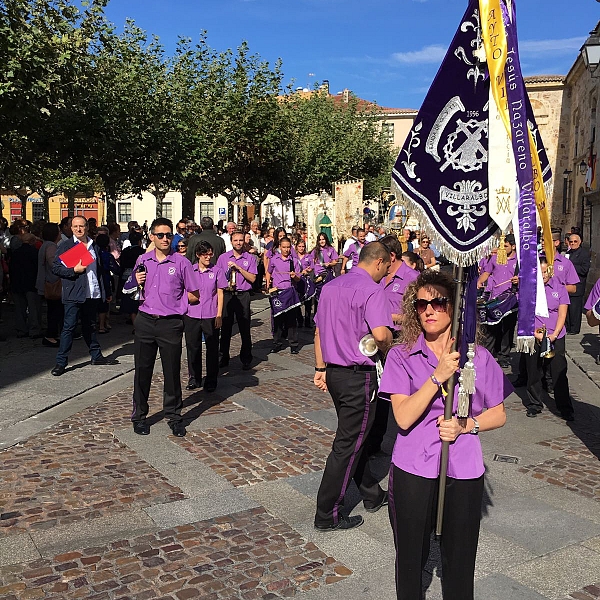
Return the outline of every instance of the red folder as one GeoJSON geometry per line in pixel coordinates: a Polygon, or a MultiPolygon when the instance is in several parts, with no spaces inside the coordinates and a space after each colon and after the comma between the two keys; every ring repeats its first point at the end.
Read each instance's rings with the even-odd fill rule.
{"type": "Polygon", "coordinates": [[[81,260],[82,265],[86,267],[92,263],[94,259],[90,252],[87,249],[86,244],[82,243],[77,243],[70,249],[61,254],[59,257],[62,263],[68,268],[74,268],[81,260]]]}

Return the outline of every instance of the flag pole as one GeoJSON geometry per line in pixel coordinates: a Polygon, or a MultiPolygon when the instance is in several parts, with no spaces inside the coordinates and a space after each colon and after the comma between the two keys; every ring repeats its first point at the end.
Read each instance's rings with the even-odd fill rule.
{"type": "MultiPolygon", "coordinates": [[[[458,345],[459,330],[463,308],[462,304],[464,287],[464,267],[460,266],[455,266],[454,271],[455,291],[451,330],[451,337],[455,339],[451,351],[455,352],[459,346],[458,345]]],[[[436,535],[441,537],[442,533],[443,516],[445,497],[445,488],[447,473],[449,450],[449,442],[442,442],[442,449],[441,453],[438,498],[436,529],[436,535]]],[[[451,420],[453,412],[454,394],[456,379],[456,372],[447,380],[447,394],[445,398],[444,411],[444,420],[451,420]]]]}

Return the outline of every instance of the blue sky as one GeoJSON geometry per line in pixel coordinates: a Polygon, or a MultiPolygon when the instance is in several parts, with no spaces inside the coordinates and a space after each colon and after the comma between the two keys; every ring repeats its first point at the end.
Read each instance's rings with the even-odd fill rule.
{"type": "MultiPolygon", "coordinates": [[[[294,80],[296,86],[311,87],[315,81],[329,80],[332,94],[347,87],[360,97],[388,107],[419,108],[468,3],[464,0],[111,0],[106,10],[108,18],[121,30],[126,18],[131,18],[146,31],[159,36],[168,53],[172,53],[179,35],[197,39],[201,30],[207,30],[209,44],[218,51],[237,47],[243,39],[249,43],[251,51],[270,61],[282,58],[286,82],[294,80]]],[[[518,0],[517,15],[524,75],[549,74],[566,74],[576,58],[580,47],[600,18],[600,3],[595,0],[518,0]]]]}

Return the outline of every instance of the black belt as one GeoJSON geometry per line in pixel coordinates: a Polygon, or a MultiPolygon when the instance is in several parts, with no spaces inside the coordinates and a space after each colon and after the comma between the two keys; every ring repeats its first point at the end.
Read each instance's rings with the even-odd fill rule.
{"type": "Polygon", "coordinates": [[[154,320],[165,319],[182,319],[183,317],[184,316],[178,314],[174,315],[168,315],[164,316],[160,315],[155,315],[147,313],[143,311],[139,311],[140,313],[146,317],[150,318],[154,320]]]}
{"type": "Polygon", "coordinates": [[[233,290],[223,289],[224,293],[227,293],[231,295],[238,296],[244,294],[249,294],[250,292],[250,290],[233,290]]]}
{"type": "Polygon", "coordinates": [[[338,369],[345,369],[352,370],[355,372],[372,372],[376,371],[376,365],[353,365],[347,366],[327,363],[327,368],[338,369]]]}

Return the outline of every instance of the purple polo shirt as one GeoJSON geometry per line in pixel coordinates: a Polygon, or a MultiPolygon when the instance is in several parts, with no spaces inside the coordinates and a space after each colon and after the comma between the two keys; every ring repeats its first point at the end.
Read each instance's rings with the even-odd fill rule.
{"type": "Polygon", "coordinates": [[[345,257],[348,258],[348,262],[351,262],[352,267],[353,266],[357,265],[360,257],[360,252],[365,245],[361,246],[359,242],[357,241],[351,244],[344,254],[345,257]]]}
{"type": "Polygon", "coordinates": [[[269,262],[268,272],[272,275],[271,285],[279,289],[287,289],[293,286],[290,274],[292,266],[295,273],[300,273],[300,264],[291,255],[286,259],[283,258],[281,254],[278,253],[273,256],[269,262]]]}
{"type": "Polygon", "coordinates": [[[585,304],[585,310],[592,310],[597,303],[600,299],[600,279],[598,279],[590,292],[589,296],[585,304]]]}
{"type": "Polygon", "coordinates": [[[142,299],[139,310],[146,313],[159,316],[184,315],[187,311],[188,302],[187,293],[198,291],[198,285],[193,273],[192,265],[186,257],[177,253],[171,253],[161,263],[157,260],[155,252],[151,251],[139,256],[132,273],[133,281],[135,281],[135,273],[138,265],[143,263],[146,269],[146,279],[143,290],[142,299]]]}
{"type": "MultiPolygon", "coordinates": [[[[439,388],[429,407],[409,430],[399,430],[392,455],[393,464],[404,471],[421,477],[433,479],[439,477],[440,457],[442,444],[436,422],[438,417],[444,414],[444,398],[439,388]]],[[[388,353],[379,389],[379,395],[388,400],[391,394],[413,395],[422,387],[438,365],[438,358],[427,346],[422,333],[410,351],[400,345],[394,346],[388,353]]],[[[470,416],[478,417],[485,409],[500,405],[513,391],[511,384],[493,357],[485,348],[478,346],[474,360],[476,372],[476,390],[472,397],[470,416]]],[[[449,447],[448,476],[457,479],[472,479],[480,477],[484,472],[484,464],[479,436],[471,434],[461,434],[449,447]]],[[[458,385],[456,385],[453,411],[458,409],[458,385]]]]}
{"type": "Polygon", "coordinates": [[[514,275],[517,262],[516,253],[513,252],[512,256],[507,259],[507,264],[502,265],[497,263],[497,256],[493,255],[489,261],[482,267],[482,272],[491,273],[487,281],[486,288],[490,293],[490,299],[497,297],[503,292],[511,288],[511,282],[509,281],[514,275]]]}
{"type": "Polygon", "coordinates": [[[581,282],[572,262],[557,252],[554,257],[554,273],[553,278],[563,285],[575,285],[581,282]]]}
{"type": "MultiPolygon", "coordinates": [[[[234,257],[234,251],[232,250],[219,256],[216,266],[220,268],[228,279],[229,271],[228,262],[233,261],[239,266],[251,274],[257,274],[257,261],[255,257],[245,251],[237,258],[234,257]]],[[[239,291],[250,291],[252,286],[239,271],[236,274],[236,289],[239,291]]]]}
{"type": "Polygon", "coordinates": [[[207,319],[217,317],[218,302],[217,289],[227,288],[228,282],[222,269],[217,266],[209,266],[205,271],[200,271],[198,263],[193,266],[194,277],[200,294],[200,300],[198,304],[194,305],[188,305],[187,315],[193,318],[202,319],[207,319]]]}
{"type": "Polygon", "coordinates": [[[374,365],[374,360],[359,353],[359,340],[375,328],[383,326],[392,327],[392,322],[388,302],[383,288],[378,285],[364,269],[358,267],[352,269],[348,274],[334,279],[323,286],[315,319],[316,324],[319,329],[322,354],[325,362],[344,366],[359,365],[374,365]]]}
{"type": "MultiPolygon", "coordinates": [[[[389,303],[389,310],[390,314],[398,314],[402,313],[402,307],[403,297],[407,287],[413,281],[418,278],[419,272],[411,268],[402,260],[401,264],[388,283],[386,283],[387,277],[385,277],[381,280],[380,285],[384,290],[389,303]]],[[[398,330],[398,325],[393,327],[398,330]]]]}
{"type": "Polygon", "coordinates": [[[314,266],[314,272],[316,276],[322,273],[326,270],[321,263],[328,263],[338,259],[339,258],[338,254],[332,246],[325,246],[324,248],[320,248],[313,254],[314,266]]]}
{"type": "Polygon", "coordinates": [[[298,259],[301,270],[304,270],[308,268],[313,268],[314,266],[314,258],[312,254],[305,254],[302,258],[298,257],[298,259]]]}
{"type": "MultiPolygon", "coordinates": [[[[535,328],[538,329],[545,325],[547,330],[547,335],[553,334],[557,323],[559,306],[564,304],[569,305],[570,301],[568,293],[564,285],[558,282],[553,276],[544,287],[548,306],[549,317],[545,317],[535,316],[535,328]]],[[[565,336],[566,330],[564,325],[556,338],[561,338],[565,336]]]]}

